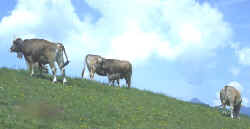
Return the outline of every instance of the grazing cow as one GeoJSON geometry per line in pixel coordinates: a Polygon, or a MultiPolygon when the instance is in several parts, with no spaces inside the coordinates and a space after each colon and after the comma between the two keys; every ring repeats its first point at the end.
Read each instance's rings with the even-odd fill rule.
{"type": "Polygon", "coordinates": [[[223,106],[224,112],[226,106],[230,106],[231,110],[231,116],[232,118],[236,118],[240,119],[239,114],[241,106],[242,99],[239,91],[233,87],[231,86],[225,86],[222,90],[221,88],[220,95],[221,105],[219,106],[223,106]]]}
{"type": "Polygon", "coordinates": [[[49,64],[53,74],[54,78],[53,77],[53,82],[55,82],[57,81],[56,74],[56,70],[55,63],[56,61],[62,73],[63,79],[63,85],[66,81],[65,75],[65,71],[64,67],[69,64],[69,62],[64,46],[60,43],[56,43],[52,42],[42,39],[27,39],[23,40],[20,38],[18,38],[14,40],[12,45],[10,49],[11,52],[15,52],[19,54],[18,55],[22,57],[22,55],[23,55],[29,66],[30,73],[31,77],[34,73],[34,71],[33,67],[35,63],[37,63],[41,66],[44,65],[49,64]],[[67,60],[66,63],[64,63],[63,52],[67,60]]]}
{"type": "Polygon", "coordinates": [[[120,81],[119,81],[121,78],[121,74],[119,73],[115,73],[111,74],[107,73],[108,79],[110,84],[111,82],[113,87],[116,80],[118,85],[119,86],[120,81]]]}
{"type": "Polygon", "coordinates": [[[106,74],[100,67],[97,62],[99,62],[97,61],[102,59],[102,57],[98,55],[87,54],[89,55],[86,55],[84,62],[84,66],[82,72],[82,77],[83,79],[86,65],[87,65],[88,70],[90,74],[89,75],[91,80],[93,80],[94,76],[95,72],[96,73],[101,76],[106,76],[106,74]]]}
{"type": "Polygon", "coordinates": [[[112,75],[113,74],[118,74],[116,73],[120,74],[120,79],[125,78],[126,82],[126,83],[128,86],[129,89],[131,85],[132,67],[132,64],[130,62],[121,60],[111,59],[107,59],[101,58],[101,60],[98,60],[98,64],[101,65],[101,69],[104,70],[105,73],[108,74],[112,75]]]}

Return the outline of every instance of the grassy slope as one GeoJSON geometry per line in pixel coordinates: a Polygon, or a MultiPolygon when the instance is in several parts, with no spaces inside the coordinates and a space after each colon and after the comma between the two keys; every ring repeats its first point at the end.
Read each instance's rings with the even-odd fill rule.
{"type": "Polygon", "coordinates": [[[233,120],[228,117],[222,116],[221,113],[211,108],[196,104],[192,104],[174,99],[166,96],[145,91],[141,91],[133,88],[129,90],[125,88],[115,88],[86,80],[68,78],[69,83],[68,86],[63,86],[59,83],[53,84],[49,81],[48,77],[42,78],[34,77],[30,78],[27,72],[20,70],[19,71],[6,69],[0,69],[0,129],[78,129],[119,129],[170,129],[250,129],[250,118],[241,115],[241,120],[233,120]]]}

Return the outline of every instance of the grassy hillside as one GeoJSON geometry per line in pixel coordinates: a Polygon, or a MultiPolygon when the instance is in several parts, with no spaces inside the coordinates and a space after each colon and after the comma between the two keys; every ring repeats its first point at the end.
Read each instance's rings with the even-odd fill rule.
{"type": "Polygon", "coordinates": [[[29,77],[28,73],[22,70],[18,70],[0,69],[0,129],[250,129],[250,119],[245,116],[241,116],[241,120],[232,120],[231,118],[221,115],[221,113],[211,108],[197,104],[193,104],[177,100],[166,96],[145,91],[141,91],[136,89],[116,88],[105,85],[103,85],[93,81],[69,78],[69,82],[67,86],[62,86],[61,83],[53,84],[49,81],[49,76],[42,77],[29,77]]]}

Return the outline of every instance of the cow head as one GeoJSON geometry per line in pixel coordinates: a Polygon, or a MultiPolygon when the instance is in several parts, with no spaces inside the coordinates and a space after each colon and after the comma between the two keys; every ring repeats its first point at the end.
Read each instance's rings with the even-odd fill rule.
{"type": "Polygon", "coordinates": [[[10,52],[16,52],[17,53],[17,57],[20,58],[22,58],[22,54],[23,56],[22,52],[23,44],[23,40],[20,38],[18,38],[14,40],[12,45],[10,49],[10,52]]]}
{"type": "Polygon", "coordinates": [[[99,64],[103,64],[103,58],[99,57],[98,56],[97,63],[99,64]]]}
{"type": "Polygon", "coordinates": [[[105,59],[102,57],[98,57],[97,61],[96,62],[96,67],[99,68],[103,68],[103,64],[105,59]]]}

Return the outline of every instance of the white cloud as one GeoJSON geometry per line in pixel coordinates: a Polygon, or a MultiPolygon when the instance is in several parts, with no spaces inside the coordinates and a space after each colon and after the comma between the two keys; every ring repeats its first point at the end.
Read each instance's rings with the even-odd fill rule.
{"type": "Polygon", "coordinates": [[[159,55],[167,59],[175,59],[182,55],[186,55],[189,53],[208,53],[218,47],[225,45],[224,43],[231,37],[231,30],[227,23],[223,21],[222,14],[207,4],[200,5],[192,0],[187,0],[180,2],[173,0],[162,1],[148,0],[140,0],[136,1],[132,0],[122,1],[116,1],[106,0],[102,1],[92,0],[88,0],[89,5],[99,10],[104,15],[98,23],[100,29],[96,31],[103,31],[102,29],[107,27],[112,31],[108,42],[112,43],[108,54],[118,58],[133,60],[146,60],[150,55],[155,54],[159,55]],[[115,36],[111,34],[116,32],[115,36]]]}
{"type": "Polygon", "coordinates": [[[1,43],[1,47],[12,42],[13,35],[24,37],[37,37],[64,43],[69,56],[72,62],[72,65],[76,67],[82,64],[83,56],[88,53],[100,54],[109,57],[129,60],[135,63],[145,61],[154,54],[162,57],[168,60],[175,60],[181,56],[200,55],[204,57],[211,54],[215,48],[224,46],[231,37],[231,28],[223,19],[222,14],[217,10],[211,7],[206,3],[201,5],[193,0],[184,0],[181,2],[174,0],[159,1],[151,0],[101,0],[86,0],[90,7],[97,9],[101,14],[102,17],[98,19],[96,23],[92,24],[90,19],[95,15],[87,14],[85,20],[81,22],[75,12],[70,0],[42,0],[38,1],[30,0],[18,0],[17,6],[11,13],[11,15],[3,18],[0,23],[0,38],[11,42],[1,43]]]}
{"type": "Polygon", "coordinates": [[[250,48],[244,48],[236,50],[236,53],[238,57],[239,61],[239,63],[243,65],[248,65],[246,66],[250,65],[250,48]]]}

